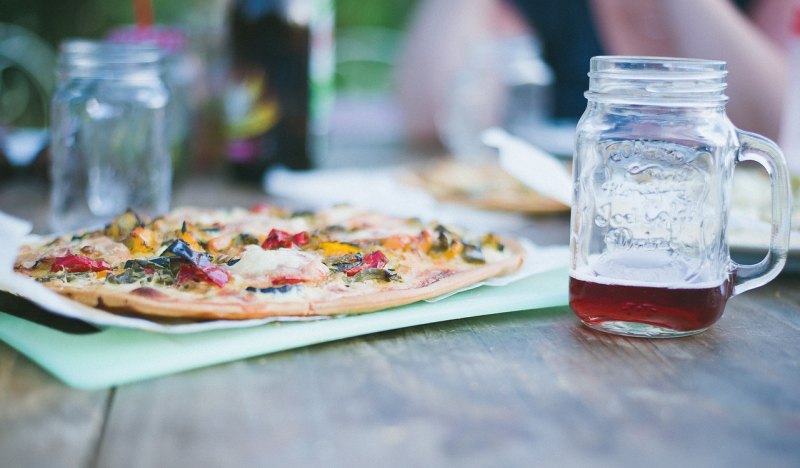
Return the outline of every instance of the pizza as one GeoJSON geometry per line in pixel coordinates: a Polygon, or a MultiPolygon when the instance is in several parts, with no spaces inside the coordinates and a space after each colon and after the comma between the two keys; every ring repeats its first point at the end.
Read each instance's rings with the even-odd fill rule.
{"type": "Polygon", "coordinates": [[[405,175],[403,179],[409,184],[421,187],[440,201],[456,203],[483,209],[516,212],[535,215],[559,213],[566,213],[570,210],[567,205],[540,194],[518,180],[495,163],[470,163],[453,160],[443,160],[423,167],[405,175]]]}
{"type": "Polygon", "coordinates": [[[474,234],[450,226],[397,217],[349,206],[339,206],[313,211],[293,211],[270,205],[259,205],[252,208],[208,209],[189,207],[177,209],[155,219],[146,219],[129,210],[101,229],[86,230],[22,246],[15,261],[15,270],[76,301],[118,314],[199,320],[210,319],[236,320],[269,317],[321,316],[369,312],[432,298],[520,268],[525,254],[518,242],[491,234],[474,234]]]}

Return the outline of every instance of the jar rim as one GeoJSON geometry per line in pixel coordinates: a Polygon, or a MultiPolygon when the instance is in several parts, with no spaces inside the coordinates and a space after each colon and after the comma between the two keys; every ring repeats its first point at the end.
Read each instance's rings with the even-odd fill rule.
{"type": "Polygon", "coordinates": [[[620,56],[607,55],[591,57],[589,78],[602,77],[619,77],[624,74],[626,79],[634,79],[638,77],[649,79],[668,72],[671,79],[721,78],[727,75],[727,66],[725,61],[710,59],[674,57],[642,56],[620,56]]]}
{"type": "Polygon", "coordinates": [[[164,52],[156,46],[148,44],[124,44],[86,39],[68,39],[61,43],[59,49],[60,54],[59,61],[62,65],[72,64],[81,65],[95,65],[114,66],[158,64],[163,61],[164,52]]]}
{"type": "Polygon", "coordinates": [[[725,61],[691,58],[636,56],[597,56],[590,59],[589,90],[583,95],[591,101],[633,104],[656,105],[716,106],[725,104],[728,99],[724,92],[726,88],[727,66],[725,61]]]}

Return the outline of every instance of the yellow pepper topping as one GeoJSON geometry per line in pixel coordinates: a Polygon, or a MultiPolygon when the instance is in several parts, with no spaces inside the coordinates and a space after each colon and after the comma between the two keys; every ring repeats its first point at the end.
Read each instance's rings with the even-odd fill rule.
{"type": "Polygon", "coordinates": [[[452,244],[449,247],[445,253],[445,258],[452,259],[458,255],[464,250],[464,246],[462,242],[458,240],[453,240],[452,244]]]}
{"type": "Polygon", "coordinates": [[[197,252],[205,252],[205,250],[198,242],[195,237],[191,232],[187,230],[182,232],[179,238],[184,241],[189,245],[191,249],[197,252]]]}
{"type": "Polygon", "coordinates": [[[122,241],[137,227],[143,227],[143,222],[135,212],[128,210],[114,219],[105,229],[105,234],[117,241],[122,241]]]}
{"type": "Polygon", "coordinates": [[[394,251],[409,251],[412,247],[418,240],[408,235],[401,234],[397,234],[386,238],[383,242],[384,248],[394,251]]]}
{"type": "Polygon", "coordinates": [[[420,252],[428,253],[431,249],[433,245],[433,236],[431,232],[427,230],[423,230],[418,237],[419,246],[420,252]]]}
{"type": "Polygon", "coordinates": [[[349,254],[357,253],[361,250],[358,247],[348,244],[340,242],[329,241],[319,243],[319,248],[321,249],[324,256],[342,255],[349,254]]]}
{"type": "Polygon", "coordinates": [[[155,232],[142,226],[136,226],[129,234],[123,241],[123,242],[133,254],[151,254],[155,251],[157,244],[155,232]]]}

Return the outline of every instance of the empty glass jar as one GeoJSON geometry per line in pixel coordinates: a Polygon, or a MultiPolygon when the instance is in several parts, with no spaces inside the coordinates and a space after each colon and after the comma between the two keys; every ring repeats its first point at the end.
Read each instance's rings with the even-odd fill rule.
{"type": "Polygon", "coordinates": [[[163,79],[162,51],[150,46],[124,45],[72,39],[61,44],[58,68],[58,86],[52,101],[51,194],[51,225],[54,230],[61,231],[100,225],[129,208],[146,215],[157,215],[169,209],[172,175],[166,120],[169,93],[163,79]]]}

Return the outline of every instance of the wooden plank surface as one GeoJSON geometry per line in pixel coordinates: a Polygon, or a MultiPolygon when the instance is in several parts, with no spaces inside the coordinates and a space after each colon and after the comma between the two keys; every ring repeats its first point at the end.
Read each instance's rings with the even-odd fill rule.
{"type": "Polygon", "coordinates": [[[55,380],[38,367],[4,343],[0,341],[0,467],[80,467],[91,466],[95,458],[107,409],[110,392],[106,391],[89,392],[72,389],[55,380]]]}
{"type": "Polygon", "coordinates": [[[121,388],[114,397],[98,466],[171,466],[185,461],[191,466],[291,466],[415,466],[528,466],[537,460],[553,466],[795,466],[800,459],[800,399],[796,391],[800,350],[796,316],[774,313],[758,305],[773,300],[768,292],[735,299],[728,314],[718,326],[703,335],[675,340],[649,341],[603,335],[584,328],[563,308],[542,313],[528,312],[431,325],[317,346],[121,388]]]}
{"type": "MultiPolygon", "coordinates": [[[[106,391],[86,392],[65,387],[8,346],[0,343],[0,466],[137,467],[184,466],[478,466],[800,466],[800,290],[797,276],[784,275],[772,284],[732,299],[722,320],[711,330],[698,336],[668,340],[639,340],[601,334],[581,327],[567,308],[514,313],[434,324],[329,343],[161,378],[106,391]]],[[[231,186],[214,180],[200,180],[183,187],[175,198],[208,205],[247,204],[263,197],[257,190],[231,186]]],[[[13,184],[0,187],[0,210],[33,210],[35,220],[41,220],[41,204],[25,201],[38,191],[34,183],[12,189],[13,184]]],[[[534,231],[524,233],[543,243],[559,241],[566,232],[566,218],[533,220],[534,231]]]]}
{"type": "MultiPolygon", "coordinates": [[[[523,466],[534,460],[550,460],[552,465],[653,466],[794,466],[800,450],[800,399],[795,391],[798,377],[797,315],[772,313],[758,304],[782,299],[763,294],[734,298],[727,315],[711,332],[679,340],[645,341],[603,335],[578,326],[567,310],[514,314],[433,325],[338,342],[178,375],[120,388],[113,394],[96,466],[363,466],[381,459],[386,466],[523,466]]],[[[26,362],[21,380],[40,397],[7,395],[7,377],[3,381],[3,408],[16,408],[29,400],[24,418],[3,418],[1,428],[12,430],[22,466],[47,466],[37,461],[60,460],[65,451],[92,451],[98,442],[89,431],[74,431],[97,421],[97,410],[85,411],[87,394],[63,388],[26,362]],[[63,409],[77,405],[85,410],[66,416],[63,409]],[[58,448],[57,455],[40,447],[58,448]]]]}

